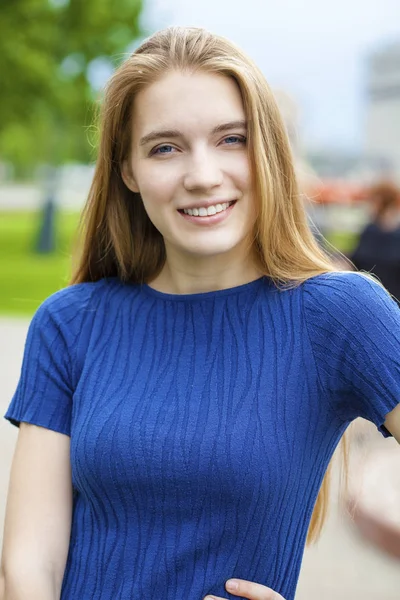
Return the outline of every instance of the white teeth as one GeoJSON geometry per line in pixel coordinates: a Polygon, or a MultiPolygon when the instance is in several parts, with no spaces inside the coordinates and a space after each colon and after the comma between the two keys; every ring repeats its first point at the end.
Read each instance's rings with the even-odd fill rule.
{"type": "Polygon", "coordinates": [[[198,216],[202,217],[214,215],[227,209],[233,202],[224,203],[210,206],[207,208],[203,207],[197,208],[193,208],[183,209],[183,212],[191,216],[198,216]]]}

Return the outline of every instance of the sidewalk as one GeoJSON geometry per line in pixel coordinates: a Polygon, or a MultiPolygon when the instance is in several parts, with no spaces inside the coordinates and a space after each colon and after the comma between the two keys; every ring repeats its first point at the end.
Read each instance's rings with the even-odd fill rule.
{"type": "MultiPolygon", "coordinates": [[[[359,534],[354,524],[350,523],[347,517],[338,510],[337,503],[334,499],[330,517],[320,541],[316,546],[306,550],[296,600],[377,600],[400,600],[400,561],[392,559],[366,542],[359,534]]],[[[18,379],[28,321],[22,320],[0,318],[0,411],[3,416],[18,379]]],[[[6,492],[13,449],[17,433],[16,429],[2,419],[0,419],[0,542],[2,535],[6,492]]],[[[378,437],[374,443],[387,445],[396,444],[393,440],[382,440],[378,437]]]]}

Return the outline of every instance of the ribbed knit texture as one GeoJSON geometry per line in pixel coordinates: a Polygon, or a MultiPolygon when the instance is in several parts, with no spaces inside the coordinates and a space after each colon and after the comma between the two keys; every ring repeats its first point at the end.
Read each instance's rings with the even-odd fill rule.
{"type": "Polygon", "coordinates": [[[235,599],[223,589],[226,579],[234,577],[255,581],[273,588],[289,600],[294,598],[309,523],[317,494],[332,453],[349,422],[361,414],[379,426],[400,400],[400,309],[379,286],[360,274],[340,273],[314,277],[293,290],[279,291],[267,277],[232,289],[184,296],[159,293],[148,286],[124,285],[116,279],[72,286],[53,295],[38,310],[30,326],[19,385],[6,416],[15,423],[26,421],[70,435],[74,504],[70,549],[62,590],[61,600],[202,600],[207,593],[235,599]]]}

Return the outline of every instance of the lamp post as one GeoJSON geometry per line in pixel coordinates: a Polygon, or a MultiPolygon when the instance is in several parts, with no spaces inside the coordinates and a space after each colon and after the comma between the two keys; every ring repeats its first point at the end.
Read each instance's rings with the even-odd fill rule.
{"type": "Polygon", "coordinates": [[[59,171],[58,167],[52,166],[47,166],[45,170],[45,199],[42,207],[42,211],[38,234],[35,249],[37,253],[46,254],[54,252],[56,247],[56,200],[59,176],[59,171]]]}

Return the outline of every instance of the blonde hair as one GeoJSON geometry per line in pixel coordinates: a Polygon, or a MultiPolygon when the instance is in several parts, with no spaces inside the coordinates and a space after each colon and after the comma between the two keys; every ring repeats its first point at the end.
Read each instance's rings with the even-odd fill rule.
{"type": "MultiPolygon", "coordinates": [[[[247,120],[248,151],[253,179],[254,193],[258,213],[252,237],[252,243],[258,268],[279,286],[292,287],[316,275],[336,270],[327,255],[320,249],[309,227],[301,195],[298,187],[286,131],[272,92],[257,66],[230,41],[199,28],[172,27],[158,32],[149,38],[116,70],[107,87],[101,115],[101,136],[96,169],[82,221],[83,245],[72,283],[97,280],[104,277],[117,276],[123,281],[148,282],[155,278],[161,270],[166,260],[163,238],[147,216],[140,195],[129,190],[122,180],[121,165],[130,153],[132,102],[137,93],[172,70],[213,73],[233,78],[239,87],[247,120]]],[[[317,540],[327,514],[331,465],[329,466],[316,502],[308,533],[307,543],[317,540]]]]}

